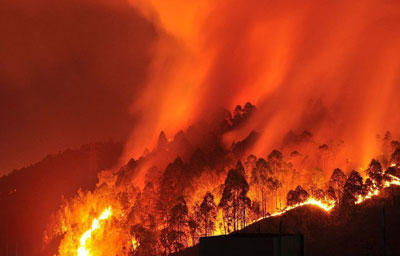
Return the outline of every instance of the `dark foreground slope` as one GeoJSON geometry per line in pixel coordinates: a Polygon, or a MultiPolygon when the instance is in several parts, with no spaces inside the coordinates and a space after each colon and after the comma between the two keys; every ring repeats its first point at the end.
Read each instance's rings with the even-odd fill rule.
{"type": "MultiPolygon", "coordinates": [[[[389,188],[384,190],[380,196],[350,208],[334,209],[329,214],[314,206],[306,206],[300,207],[288,212],[282,216],[265,219],[251,225],[240,231],[246,233],[291,233],[304,234],[306,256],[318,256],[325,255],[330,256],[345,255],[400,255],[400,188],[389,188]]],[[[181,252],[175,255],[198,255],[198,246],[181,252]]]]}
{"type": "Polygon", "coordinates": [[[92,190],[97,181],[97,176],[98,172],[104,169],[113,167],[116,163],[122,151],[122,144],[118,143],[108,142],[85,145],[78,149],[74,150],[67,150],[56,155],[50,155],[41,161],[28,167],[15,171],[8,175],[0,178],[0,256],[5,255],[9,256],[20,255],[38,255],[42,245],[43,232],[51,214],[57,210],[61,202],[62,195],[68,197],[74,195],[79,188],[92,190]]]}

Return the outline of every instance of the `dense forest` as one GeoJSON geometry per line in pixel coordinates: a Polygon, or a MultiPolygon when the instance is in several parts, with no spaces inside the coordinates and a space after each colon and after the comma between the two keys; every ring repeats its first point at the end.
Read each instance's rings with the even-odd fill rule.
{"type": "Polygon", "coordinates": [[[124,167],[104,170],[99,175],[99,181],[93,191],[79,191],[75,197],[65,199],[60,208],[53,216],[44,235],[47,250],[58,250],[59,255],[70,255],[71,251],[90,252],[97,255],[167,255],[197,244],[200,237],[235,232],[258,220],[284,212],[288,209],[307,202],[311,199],[327,209],[346,209],[379,194],[384,188],[399,183],[400,144],[392,138],[389,132],[376,139],[382,148],[382,154],[371,160],[367,168],[358,170],[350,169],[349,161],[339,162],[344,141],[319,142],[314,138],[311,132],[305,131],[298,134],[290,131],[285,139],[285,145],[278,150],[274,150],[264,157],[251,154],[251,147],[260,138],[256,132],[251,132],[242,140],[227,146],[222,143],[223,136],[238,127],[243,125],[257,108],[248,102],[244,107],[237,106],[232,114],[224,109],[214,114],[213,118],[201,121],[178,133],[171,139],[164,132],[160,133],[157,147],[150,152],[147,148],[139,159],[131,159],[124,167]],[[96,225],[96,229],[90,228],[90,223],[94,219],[103,226],[96,225]],[[55,241],[60,241],[58,249],[50,246],[55,241]],[[92,234],[92,230],[97,230],[94,237],[81,235],[92,234]],[[102,213],[107,212],[108,222],[102,213]]]}

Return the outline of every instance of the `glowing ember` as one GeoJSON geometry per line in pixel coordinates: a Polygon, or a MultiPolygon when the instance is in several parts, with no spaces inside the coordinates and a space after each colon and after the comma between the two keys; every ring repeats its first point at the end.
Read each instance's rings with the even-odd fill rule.
{"type": "Polygon", "coordinates": [[[90,256],[90,250],[87,246],[87,242],[91,237],[93,232],[98,229],[100,228],[100,221],[107,219],[112,215],[112,210],[110,206],[103,211],[99,217],[94,219],[92,222],[91,228],[88,230],[81,236],[80,241],[80,246],[77,251],[77,255],[80,256],[90,256]]]}

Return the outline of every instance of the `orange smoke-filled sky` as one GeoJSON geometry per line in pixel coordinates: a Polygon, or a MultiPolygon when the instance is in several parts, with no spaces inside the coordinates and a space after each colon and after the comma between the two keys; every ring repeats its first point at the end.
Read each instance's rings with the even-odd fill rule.
{"type": "Polygon", "coordinates": [[[262,132],[261,142],[253,150],[261,155],[280,145],[282,137],[291,129],[298,132],[307,129],[323,139],[343,138],[357,154],[355,158],[362,163],[376,152],[373,143],[376,133],[391,130],[394,135],[400,135],[397,128],[400,123],[400,117],[395,111],[400,108],[398,97],[400,86],[400,2],[393,0],[345,1],[326,1],[322,0],[294,1],[223,0],[219,1],[149,0],[56,1],[42,0],[34,4],[26,0],[7,0],[0,11],[0,35],[7,40],[0,40],[0,119],[3,123],[0,128],[0,171],[6,172],[37,160],[45,154],[83,143],[107,138],[128,139],[123,160],[140,155],[145,147],[152,148],[161,129],[170,136],[220,107],[231,109],[250,100],[259,110],[246,127],[227,136],[227,141],[241,139],[254,129],[262,132]],[[309,100],[322,100],[324,111],[316,111],[309,100]]]}
{"type": "MultiPolygon", "coordinates": [[[[204,116],[221,106],[232,109],[237,104],[251,101],[260,109],[246,127],[227,136],[227,141],[242,139],[253,129],[263,132],[262,137],[253,152],[262,155],[279,146],[284,135],[290,130],[298,132],[307,129],[323,140],[344,139],[350,146],[349,153],[354,152],[353,158],[360,164],[365,164],[376,152],[375,142],[376,134],[391,130],[395,135],[399,135],[397,128],[400,120],[395,110],[400,108],[398,97],[400,85],[400,3],[395,1],[200,1],[143,1],[138,5],[147,18],[157,23],[175,42],[159,42],[158,62],[153,63],[153,75],[149,81],[150,89],[144,92],[146,104],[155,106],[152,118],[136,126],[127,147],[127,155],[138,155],[143,146],[155,141],[158,130],[165,129],[171,137],[178,129],[182,129],[195,120],[204,116]],[[322,101],[322,112],[309,101],[322,101]],[[168,97],[154,97],[153,88],[159,86],[155,94],[168,97]],[[180,47],[179,55],[173,54],[175,47],[180,47]],[[145,138],[144,142],[135,138],[145,138]]],[[[134,104],[133,110],[140,108],[134,104]]]]}

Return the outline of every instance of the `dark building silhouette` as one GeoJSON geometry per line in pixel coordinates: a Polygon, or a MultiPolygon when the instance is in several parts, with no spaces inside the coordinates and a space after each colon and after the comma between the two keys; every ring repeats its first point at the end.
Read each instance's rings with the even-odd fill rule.
{"type": "Polygon", "coordinates": [[[293,234],[275,234],[259,233],[257,234],[235,234],[219,236],[204,237],[200,239],[199,250],[199,256],[237,256],[241,255],[252,256],[304,256],[304,242],[303,235],[293,234]]]}

